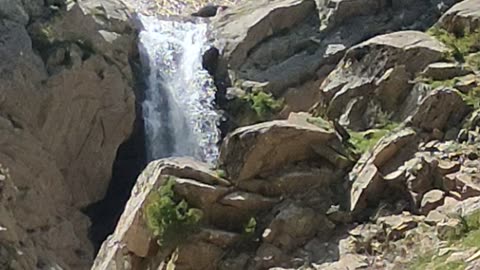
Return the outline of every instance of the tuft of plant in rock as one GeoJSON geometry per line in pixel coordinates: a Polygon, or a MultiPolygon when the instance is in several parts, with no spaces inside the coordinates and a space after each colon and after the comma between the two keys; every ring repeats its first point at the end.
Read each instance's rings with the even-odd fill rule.
{"type": "Polygon", "coordinates": [[[166,180],[164,185],[156,192],[152,194],[146,207],[146,219],[147,225],[158,238],[159,245],[164,246],[174,245],[180,238],[185,238],[185,236],[196,231],[203,214],[201,209],[191,208],[185,200],[179,200],[175,195],[173,188],[175,184],[175,177],[168,177],[166,180]]]}
{"type": "Polygon", "coordinates": [[[480,50],[480,32],[476,31],[465,31],[456,35],[449,32],[441,28],[437,27],[432,27],[434,28],[429,29],[427,33],[433,36],[450,48],[450,52],[446,56],[447,59],[453,59],[464,64],[466,56],[472,53],[480,50]]]}
{"type": "Polygon", "coordinates": [[[283,107],[283,100],[277,100],[269,93],[262,91],[254,91],[247,94],[243,97],[250,105],[257,115],[261,120],[266,120],[283,107]]]}

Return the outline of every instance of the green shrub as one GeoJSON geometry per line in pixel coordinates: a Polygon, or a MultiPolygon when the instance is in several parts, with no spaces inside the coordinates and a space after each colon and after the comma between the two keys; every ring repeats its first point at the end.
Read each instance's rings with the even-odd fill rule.
{"type": "Polygon", "coordinates": [[[169,245],[175,243],[180,235],[183,238],[186,234],[194,232],[198,228],[198,224],[203,214],[201,210],[189,207],[188,203],[184,200],[176,200],[173,188],[176,180],[172,177],[168,177],[165,184],[156,192],[152,194],[146,207],[146,221],[148,226],[158,238],[159,245],[169,245]]]}
{"type": "Polygon", "coordinates": [[[372,149],[378,142],[381,139],[388,134],[399,125],[396,123],[388,123],[383,128],[373,129],[361,132],[350,131],[351,138],[350,139],[350,143],[354,146],[356,154],[362,154],[372,149]]]}
{"type": "Polygon", "coordinates": [[[453,59],[459,62],[464,63],[465,61],[465,57],[469,54],[476,51],[480,48],[480,32],[476,31],[473,32],[467,31],[460,36],[456,36],[441,28],[437,27],[433,27],[426,32],[435,37],[440,41],[444,43],[448,48],[449,46],[450,52],[446,56],[447,59],[453,59]]]}
{"type": "Polygon", "coordinates": [[[283,100],[276,100],[272,95],[272,94],[261,91],[255,91],[245,95],[244,99],[247,101],[260,119],[265,120],[269,118],[273,114],[281,110],[283,106],[283,100]]]}

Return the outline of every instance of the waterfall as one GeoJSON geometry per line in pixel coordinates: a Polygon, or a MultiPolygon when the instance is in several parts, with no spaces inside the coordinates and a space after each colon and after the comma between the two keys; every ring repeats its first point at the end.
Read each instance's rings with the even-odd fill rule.
{"type": "Polygon", "coordinates": [[[215,111],[213,105],[215,94],[215,89],[212,80],[206,71],[202,69],[202,54],[208,47],[207,36],[208,24],[175,21],[171,20],[160,20],[155,17],[139,15],[142,30],[139,35],[139,49],[141,57],[141,62],[148,76],[144,99],[142,107],[145,126],[147,159],[152,160],[174,156],[191,156],[206,162],[213,163],[218,155],[218,149],[216,145],[220,136],[218,129],[219,114],[215,111]]]}

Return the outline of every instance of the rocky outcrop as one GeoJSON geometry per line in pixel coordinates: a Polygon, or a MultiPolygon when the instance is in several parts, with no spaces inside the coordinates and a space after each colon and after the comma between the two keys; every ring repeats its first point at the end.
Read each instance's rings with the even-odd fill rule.
{"type": "Polygon", "coordinates": [[[225,168],[228,176],[235,181],[240,181],[251,178],[270,171],[292,162],[311,159],[318,156],[315,152],[313,147],[317,145],[334,144],[339,142],[332,127],[327,126],[320,127],[308,122],[306,118],[296,118],[293,114],[289,119],[263,123],[239,129],[232,133],[226,138],[221,150],[220,162],[221,166],[225,168]]]}
{"type": "Polygon", "coordinates": [[[129,63],[135,43],[134,33],[128,21],[126,9],[117,1],[84,1],[80,4],[66,6],[60,3],[54,10],[42,7],[39,1],[5,1],[0,6],[0,14],[4,14],[0,23],[0,55],[2,59],[0,81],[0,140],[1,144],[0,159],[10,172],[10,202],[4,205],[0,217],[1,234],[10,234],[10,246],[5,247],[17,254],[14,260],[6,264],[6,269],[45,269],[49,268],[78,269],[88,268],[92,261],[93,250],[86,235],[90,220],[81,212],[82,208],[102,198],[110,180],[111,170],[118,146],[129,136],[135,115],[132,74],[129,63]],[[109,22],[98,20],[105,17],[112,18],[109,22]],[[98,11],[100,4],[105,9],[98,11]]]}
{"type": "Polygon", "coordinates": [[[461,34],[466,30],[471,31],[480,27],[480,1],[476,0],[467,0],[459,2],[455,5],[444,14],[441,18],[438,24],[443,28],[449,31],[454,33],[461,34]]]}
{"type": "Polygon", "coordinates": [[[379,120],[379,112],[375,112],[375,108],[388,116],[393,115],[401,108],[402,104],[409,94],[412,87],[410,81],[430,63],[440,60],[443,54],[447,49],[442,43],[423,33],[414,31],[404,31],[375,37],[349,49],[335,70],[331,72],[319,88],[325,98],[326,105],[320,106],[319,111],[325,106],[327,115],[332,118],[340,118],[342,124],[357,130],[372,128],[379,120]],[[364,115],[363,119],[354,119],[359,115],[364,115]],[[369,100],[363,103],[362,100],[369,100]]]}
{"type": "Polygon", "coordinates": [[[338,168],[333,159],[326,159],[312,149],[316,146],[332,147],[338,143],[336,153],[334,148],[322,155],[335,153],[339,156],[346,151],[335,135],[335,131],[327,126],[319,127],[307,122],[308,114],[291,115],[289,121],[279,121],[246,127],[236,131],[224,143],[221,154],[226,167],[214,170],[203,164],[187,158],[166,159],[153,162],[147,167],[137,181],[129,201],[115,231],[103,245],[92,269],[142,269],[136,264],[147,260],[155,268],[173,252],[168,246],[157,246],[155,236],[147,225],[146,212],[152,196],[158,189],[167,184],[166,179],[174,179],[173,190],[175,194],[186,201],[190,207],[201,210],[203,214],[199,224],[200,228],[181,242],[167,263],[176,269],[218,269],[223,261],[237,260],[237,249],[252,238],[262,236],[261,243],[250,242],[255,246],[257,260],[249,257],[245,263],[256,269],[261,269],[281,263],[287,265],[292,265],[296,250],[304,246],[319,233],[331,232],[336,226],[327,216],[327,211],[341,196],[334,187],[341,188],[344,168],[338,168]],[[295,149],[287,145],[292,142],[304,141],[304,145],[295,149]],[[258,161],[270,158],[270,162],[257,167],[258,161]],[[119,260],[129,262],[130,266],[118,265],[119,260]],[[222,178],[224,170],[231,181],[222,178]],[[321,202],[317,201],[318,196],[324,197],[321,202]]]}
{"type": "MultiPolygon", "coordinates": [[[[457,63],[449,56],[460,52],[473,53],[477,48],[457,49],[443,36],[434,37],[416,30],[428,28],[453,1],[325,1],[308,1],[281,0],[252,2],[222,11],[213,21],[217,36],[217,47],[204,56],[206,68],[215,76],[220,96],[225,90],[227,102],[246,96],[252,106],[275,106],[273,98],[285,98],[286,103],[280,114],[287,120],[274,120],[238,128],[224,138],[217,167],[212,168],[190,159],[178,158],[153,161],[138,180],[114,234],[103,245],[92,269],[259,269],[407,269],[419,263],[421,269],[435,269],[437,260],[426,263],[416,256],[433,254],[444,263],[456,262],[474,269],[480,255],[462,241],[475,236],[479,229],[478,211],[480,154],[477,143],[480,130],[476,58],[472,55],[458,59],[470,59],[465,63],[457,63]],[[149,210],[158,192],[162,193],[167,186],[171,188],[162,199],[174,201],[176,214],[201,213],[193,229],[181,231],[181,239],[167,244],[159,229],[154,228],[149,210]],[[313,110],[319,118],[306,113],[290,113],[290,110],[306,110],[316,104],[313,110]]],[[[170,213],[153,219],[169,225],[170,213]]]]}
{"type": "MultiPolygon", "coordinates": [[[[442,10],[454,1],[443,1],[443,5],[427,2],[417,3],[414,9],[411,1],[397,1],[393,3],[381,0],[377,1],[293,1],[287,0],[274,2],[264,1],[256,1],[230,8],[213,21],[216,46],[219,52],[218,61],[212,61],[216,84],[220,91],[219,102],[227,111],[232,108],[222,95],[225,95],[227,88],[245,80],[268,83],[264,90],[272,93],[277,98],[285,98],[284,109],[281,113],[281,117],[287,117],[289,112],[306,111],[322,98],[318,91],[318,86],[336,65],[348,48],[360,42],[379,34],[407,28],[424,30],[434,23],[442,10]],[[315,3],[317,9],[312,8],[315,3]]],[[[233,116],[232,123],[240,123],[238,116],[233,116]]]]}

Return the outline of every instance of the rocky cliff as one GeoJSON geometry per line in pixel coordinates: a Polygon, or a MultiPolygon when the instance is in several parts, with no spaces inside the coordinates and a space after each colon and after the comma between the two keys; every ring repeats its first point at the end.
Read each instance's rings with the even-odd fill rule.
{"type": "Polygon", "coordinates": [[[85,207],[103,198],[109,183],[112,165],[119,145],[130,135],[135,117],[133,73],[129,63],[133,58],[136,45],[135,32],[129,21],[127,9],[116,1],[78,1],[9,0],[0,2],[0,161],[2,168],[0,183],[0,269],[88,269],[92,263],[94,252],[88,237],[89,218],[80,211],[85,207]]]}
{"type": "Polygon", "coordinates": [[[185,158],[168,159],[152,162],[140,176],[115,231],[104,243],[92,269],[441,269],[478,269],[480,256],[478,243],[480,182],[479,115],[479,0],[453,1],[352,1],[266,0],[241,3],[224,11],[212,19],[215,45],[204,56],[204,64],[214,78],[218,89],[217,101],[228,117],[218,165],[213,167],[185,158]]]}

